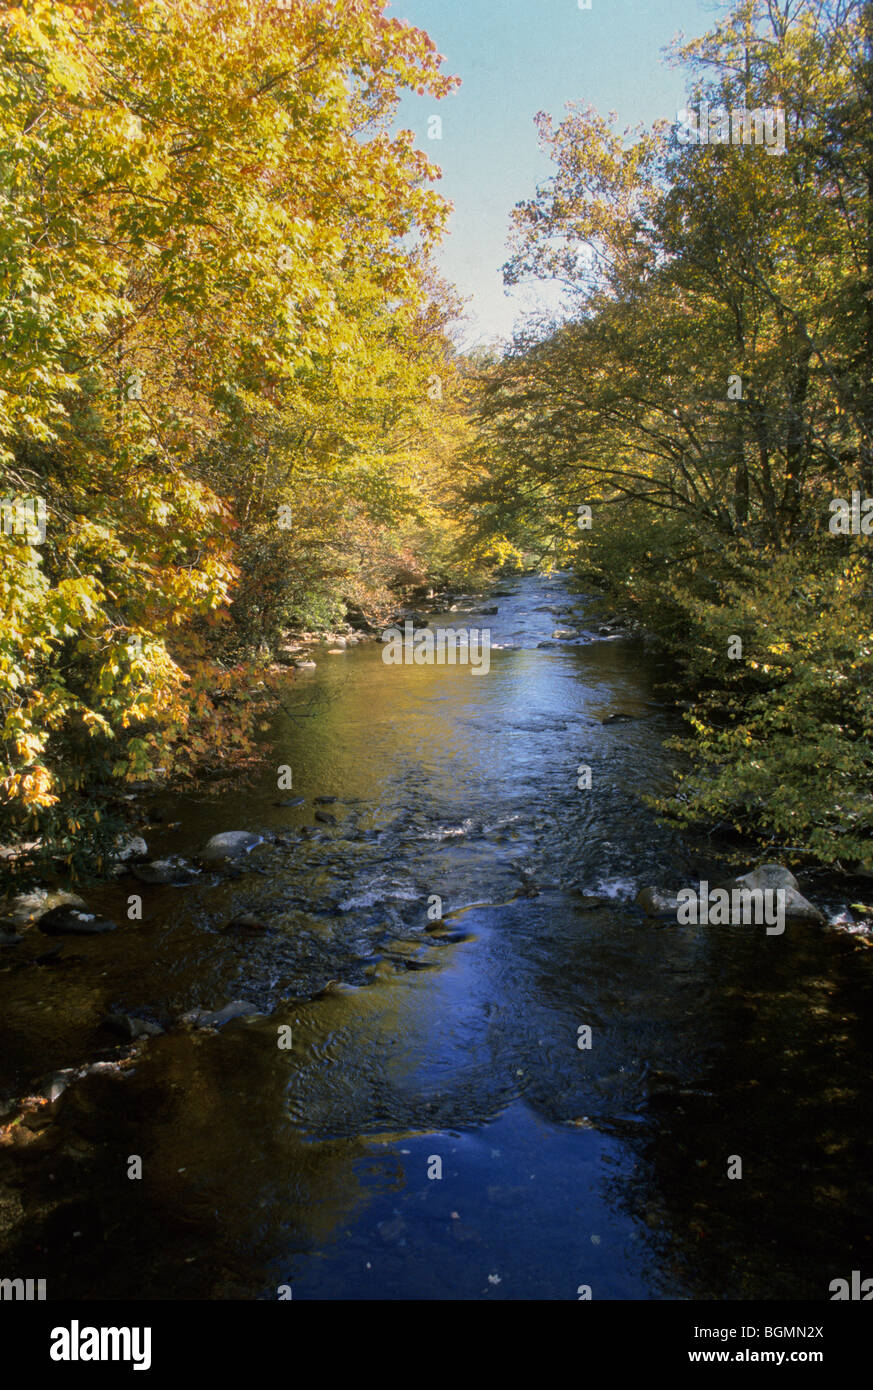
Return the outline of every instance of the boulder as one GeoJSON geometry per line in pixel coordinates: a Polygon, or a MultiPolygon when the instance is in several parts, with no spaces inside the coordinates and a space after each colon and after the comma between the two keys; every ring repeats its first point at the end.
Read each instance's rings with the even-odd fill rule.
{"type": "Polygon", "coordinates": [[[783,890],[785,895],[784,902],[784,921],[804,922],[819,924],[826,923],[826,915],[799,892],[798,881],[788,869],[778,864],[764,864],[744,875],[733,878],[720,886],[729,890],[740,889],[783,890]]]}
{"type": "Polygon", "coordinates": [[[54,1103],[67,1089],[77,1075],[75,1068],[67,1068],[52,1075],[43,1088],[41,1093],[49,1102],[54,1103]]]}
{"type": "Polygon", "coordinates": [[[773,889],[782,888],[795,890],[799,888],[798,881],[790,871],[778,864],[765,864],[741,876],[736,877],[721,885],[729,889],[738,888],[760,889],[769,888],[773,889]]]}
{"type": "Polygon", "coordinates": [[[119,836],[116,840],[113,855],[113,860],[118,863],[126,863],[134,859],[146,859],[148,855],[148,845],[142,836],[119,836]]]}
{"type": "Polygon", "coordinates": [[[212,836],[197,857],[202,865],[219,866],[226,863],[238,860],[263,842],[263,837],[252,832],[242,831],[229,831],[212,836]]]}
{"type": "Polygon", "coordinates": [[[825,924],[827,919],[822,911],[802,896],[795,888],[785,888],[784,915],[786,921],[805,922],[820,924],[825,924]]]}
{"type": "Polygon", "coordinates": [[[30,892],[17,894],[8,902],[3,918],[15,927],[22,927],[34,922],[54,908],[64,906],[86,910],[87,905],[82,898],[74,894],[62,891],[37,888],[30,892]]]}
{"type": "Polygon", "coordinates": [[[83,1077],[91,1075],[106,1076],[111,1076],[117,1079],[122,1078],[125,1074],[122,1061],[99,1061],[91,1064],[82,1070],[79,1074],[83,1077]]]}
{"type": "Polygon", "coordinates": [[[669,890],[652,887],[646,887],[639,892],[635,900],[636,904],[642,908],[648,916],[654,917],[669,916],[676,917],[679,905],[677,897],[669,890]]]}
{"type": "Polygon", "coordinates": [[[116,924],[110,920],[98,918],[95,914],[65,906],[59,906],[42,915],[36,924],[41,932],[51,935],[79,935],[102,934],[116,929],[116,924]]]}

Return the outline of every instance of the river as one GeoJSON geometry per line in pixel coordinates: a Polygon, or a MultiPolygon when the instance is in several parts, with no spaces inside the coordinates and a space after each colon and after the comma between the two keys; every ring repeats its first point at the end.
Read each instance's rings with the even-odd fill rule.
{"type": "Polygon", "coordinates": [[[511,580],[494,617],[435,614],[432,623],[488,625],[494,645],[487,675],[463,666],[386,666],[378,642],[354,647],[289,680],[256,777],[196,794],[150,793],[141,800],[150,852],[192,855],[215,832],[246,829],[266,836],[236,877],[205,874],[190,886],[144,886],[128,878],[86,889],[89,906],[122,924],[112,935],[67,939],[59,958],[37,966],[37,933],[0,962],[0,1084],[6,1096],[21,1094],[56,1069],[120,1056],[101,1020],[117,1010],[162,1024],[168,1032],[136,1046],[128,1066],[102,1068],[69,1086],[35,1142],[0,1151],[0,1217],[4,1268],[48,1279],[49,1298],[378,1299],[722,1299],[827,1298],[828,1281],[871,1263],[871,953],[844,931],[791,925],[781,938],[752,927],[683,927],[647,918],[633,901],[643,884],[693,885],[725,864],[658,823],[639,797],[669,787],[675,759],[663,742],[680,728],[658,685],[665,674],[639,636],[597,635],[596,604],[562,575],[511,580]],[[182,1012],[246,999],[260,1015],[209,1033],[173,1027],[182,1012]],[[240,911],[263,918],[265,932],[224,930],[240,911]],[[584,635],[552,643],[553,630],[571,620],[584,635]],[[143,897],[142,921],[126,920],[130,893],[143,897]],[[292,768],[293,790],[276,790],[279,766],[292,768]],[[580,764],[591,768],[591,788],[578,786],[580,764]]]}

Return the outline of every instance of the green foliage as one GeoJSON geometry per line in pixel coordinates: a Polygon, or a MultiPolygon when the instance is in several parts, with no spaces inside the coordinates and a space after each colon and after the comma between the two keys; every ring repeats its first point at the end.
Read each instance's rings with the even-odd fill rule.
{"type": "Polygon", "coordinates": [[[262,671],[248,659],[294,620],[336,622],[348,587],[368,583],[371,554],[386,572],[406,548],[400,529],[417,522],[432,481],[420,462],[425,438],[439,416],[426,387],[439,373],[450,403],[453,366],[443,328],[455,305],[430,268],[430,255],[449,209],[429,185],[439,172],[392,121],[402,89],[412,87],[440,98],[453,87],[427,34],[386,15],[377,0],[336,7],[330,0],[214,0],[30,1],[4,8],[0,29],[0,496],[45,499],[48,525],[44,544],[0,534],[0,785],[5,803],[3,838],[40,835],[77,866],[93,815],[113,782],[158,775],[194,776],[217,757],[243,764],[253,756],[262,671]],[[278,505],[291,508],[292,525],[280,530],[278,505]]]}
{"type": "Polygon", "coordinates": [[[543,144],[555,163],[555,176],[515,210],[507,280],[559,278],[569,293],[566,320],[519,340],[505,360],[480,374],[479,437],[470,452],[471,537],[480,545],[490,536],[569,560],[602,583],[665,641],[699,700],[690,717],[694,736],[678,745],[693,765],[663,809],[687,824],[717,821],[758,836],[767,847],[835,863],[873,865],[870,765],[869,633],[870,549],[865,536],[837,537],[828,530],[830,500],[873,491],[873,33],[870,6],[852,0],[824,6],[804,0],[780,10],[758,0],[742,0],[712,33],[675,51],[692,76],[689,106],[784,109],[785,151],[774,155],[760,145],[683,145],[666,122],[649,131],[619,132],[593,110],[571,107],[562,122],[537,117],[543,144]],[[582,505],[591,507],[591,530],[576,525],[582,505]],[[730,660],[731,638],[742,637],[743,659],[730,660]]]}
{"type": "Polygon", "coordinates": [[[805,554],[778,554],[764,560],[745,546],[734,555],[734,578],[726,580],[717,601],[696,595],[688,584],[670,583],[670,597],[685,618],[681,650],[688,674],[701,693],[689,717],[695,731],[695,770],[680,779],[676,799],[661,806],[689,825],[704,819],[726,823],[745,834],[757,834],[763,847],[813,855],[822,861],[873,869],[873,648],[869,620],[869,573],[864,552],[843,551],[836,564],[828,557],[805,554]],[[732,636],[742,637],[742,660],[731,660],[728,655],[732,636]]]}

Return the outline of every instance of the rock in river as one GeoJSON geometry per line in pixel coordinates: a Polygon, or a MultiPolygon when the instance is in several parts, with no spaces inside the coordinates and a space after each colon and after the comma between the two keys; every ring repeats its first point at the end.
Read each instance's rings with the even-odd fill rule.
{"type": "Polygon", "coordinates": [[[168,884],[179,886],[189,883],[199,876],[200,871],[196,869],[180,856],[171,856],[165,859],[142,864],[131,865],[134,876],[142,882],[155,885],[168,884]]]}
{"type": "Polygon", "coordinates": [[[37,888],[29,892],[17,894],[9,902],[3,915],[5,920],[15,927],[22,927],[37,921],[54,908],[64,906],[86,910],[86,904],[82,898],[67,892],[37,888]]]}
{"type": "Polygon", "coordinates": [[[208,1028],[219,1029],[236,1018],[252,1016],[259,1013],[255,1006],[245,1001],[237,1000],[229,1003],[219,1010],[211,1011],[200,1009],[191,1010],[183,1016],[179,1022],[201,1028],[208,1028]]]}
{"type": "Polygon", "coordinates": [[[721,885],[730,891],[734,889],[758,889],[784,892],[783,908],[785,921],[804,922],[824,924],[826,919],[823,913],[799,892],[797,879],[783,866],[776,864],[766,864],[744,875],[732,879],[721,885]]]}
{"type": "Polygon", "coordinates": [[[242,913],[237,915],[225,925],[224,931],[231,931],[235,930],[253,932],[263,932],[268,930],[267,924],[257,915],[250,913],[242,913]]]}
{"type": "Polygon", "coordinates": [[[142,836],[119,836],[116,840],[112,858],[117,863],[125,863],[133,859],[145,859],[148,855],[148,845],[142,836]]]}
{"type": "Polygon", "coordinates": [[[104,1020],[104,1026],[111,1031],[127,1040],[134,1040],[144,1037],[160,1036],[164,1030],[157,1024],[121,1013],[115,1013],[107,1016],[104,1020]]]}
{"type": "Polygon", "coordinates": [[[790,871],[778,864],[765,864],[743,875],[730,880],[722,886],[730,889],[735,887],[739,888],[760,889],[768,888],[773,889],[783,888],[797,890],[799,885],[797,880],[790,871]]]}
{"type": "Polygon", "coordinates": [[[64,906],[59,906],[42,915],[37,924],[41,932],[52,935],[75,935],[102,934],[116,929],[116,924],[108,919],[98,918],[95,914],[64,906]]]}
{"type": "Polygon", "coordinates": [[[219,866],[239,859],[264,841],[262,836],[246,831],[229,831],[212,836],[198,856],[200,863],[209,866],[219,866]]]}
{"type": "Polygon", "coordinates": [[[668,890],[651,887],[646,887],[639,892],[635,900],[638,905],[643,908],[647,915],[652,917],[671,916],[675,917],[679,906],[677,897],[668,890]]]}

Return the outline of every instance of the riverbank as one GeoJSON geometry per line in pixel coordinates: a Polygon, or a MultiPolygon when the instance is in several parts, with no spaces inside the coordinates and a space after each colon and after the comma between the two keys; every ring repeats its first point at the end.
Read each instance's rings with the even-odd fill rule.
{"type": "MultiPolygon", "coordinates": [[[[869,1152],[862,1118],[869,1088],[864,1019],[871,988],[870,954],[837,915],[838,891],[800,881],[829,922],[789,924],[783,936],[731,925],[666,925],[634,902],[642,888],[722,881],[728,861],[693,849],[639,800],[669,784],[673,766],[663,747],[679,720],[654,697],[665,672],[640,637],[601,630],[597,605],[566,577],[525,577],[493,602],[491,668],[485,680],[460,667],[386,666],[375,643],[355,644],[292,681],[263,747],[263,770],[249,782],[142,797],[149,863],[180,858],[199,871],[184,883],[146,883],[131,870],[82,894],[88,911],[118,926],[113,932],[54,939],[32,927],[0,959],[0,1051],[7,1126],[0,1162],[5,1264],[48,1276],[50,1296],[274,1298],[285,1283],[301,1298],[570,1298],[587,1281],[597,1297],[814,1297],[862,1252],[869,1152]],[[210,840],[233,830],[257,839],[220,865],[201,862],[210,840]],[[726,1180],[726,1155],[741,1153],[747,1168],[742,1185],[726,1180]],[[124,1038],[122,1018],[162,1031],[124,1038]],[[60,1072],[68,1084],[49,1101],[44,1088],[60,1072]],[[126,917],[131,895],[142,897],[142,918],[126,917]],[[578,787],[580,763],[592,769],[591,788],[578,787]],[[278,788],[279,768],[291,768],[292,787],[278,788]],[[129,1176],[131,1155],[142,1158],[142,1178],[129,1176]]],[[[430,622],[458,623],[449,610],[430,622]]]]}

